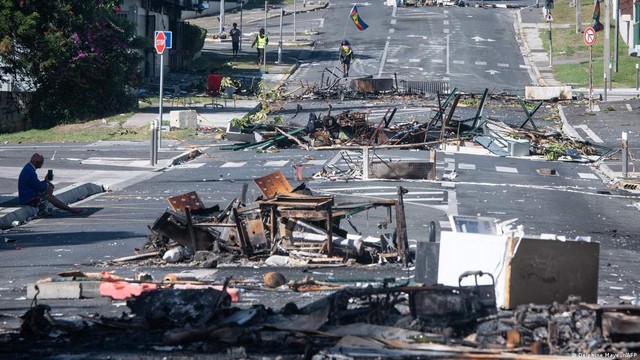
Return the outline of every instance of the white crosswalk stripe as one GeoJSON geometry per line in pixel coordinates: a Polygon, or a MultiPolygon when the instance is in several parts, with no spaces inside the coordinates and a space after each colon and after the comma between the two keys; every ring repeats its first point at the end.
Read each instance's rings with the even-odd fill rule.
{"type": "Polygon", "coordinates": [[[263,166],[268,167],[281,167],[286,165],[289,161],[290,160],[279,160],[277,161],[270,161],[266,162],[263,166]]]}
{"type": "Polygon", "coordinates": [[[227,162],[219,167],[224,168],[234,168],[241,167],[247,164],[247,162],[227,162]]]}

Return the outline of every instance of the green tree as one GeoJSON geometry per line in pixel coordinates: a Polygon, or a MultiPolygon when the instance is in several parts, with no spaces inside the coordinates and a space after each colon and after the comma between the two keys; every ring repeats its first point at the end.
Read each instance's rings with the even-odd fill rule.
{"type": "Polygon", "coordinates": [[[143,42],[136,38],[134,24],[117,17],[118,6],[122,0],[0,0],[0,63],[5,73],[20,81],[31,94],[27,114],[32,127],[45,128],[56,124],[105,116],[129,110],[136,104],[134,90],[138,84],[138,67],[142,55],[135,49],[141,47],[143,42]]]}

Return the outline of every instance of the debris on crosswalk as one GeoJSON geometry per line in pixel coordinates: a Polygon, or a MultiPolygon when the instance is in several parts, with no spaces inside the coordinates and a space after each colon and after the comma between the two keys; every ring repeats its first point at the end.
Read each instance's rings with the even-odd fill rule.
{"type": "Polygon", "coordinates": [[[334,196],[315,195],[302,183],[294,189],[280,171],[253,180],[262,195],[253,201],[246,201],[246,185],[238,198],[233,199],[222,209],[218,204],[207,208],[195,191],[168,197],[169,207],[150,227],[149,241],[145,250],[156,253],[165,261],[171,263],[193,261],[196,254],[209,253],[216,261],[214,266],[226,259],[215,255],[230,255],[232,261],[239,259],[264,260],[277,255],[290,256],[305,260],[301,263],[322,265],[341,264],[348,260],[364,263],[376,263],[382,261],[406,261],[409,256],[406,240],[399,236],[395,244],[388,244],[384,238],[392,238],[391,232],[377,242],[363,241],[363,236],[357,230],[352,234],[339,226],[342,219],[351,224],[350,216],[380,208],[386,210],[379,215],[386,225],[396,221],[395,233],[406,233],[403,215],[401,197],[405,192],[398,191],[398,201],[393,199],[358,202],[337,201],[334,196]],[[395,208],[396,220],[391,219],[395,208]]]}

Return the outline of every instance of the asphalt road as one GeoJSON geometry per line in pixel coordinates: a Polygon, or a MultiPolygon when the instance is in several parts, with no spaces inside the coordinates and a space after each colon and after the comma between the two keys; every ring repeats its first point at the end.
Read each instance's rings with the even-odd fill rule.
{"type": "MultiPolygon", "coordinates": [[[[412,181],[338,182],[312,179],[312,175],[326,166],[348,167],[338,151],[310,152],[293,149],[270,153],[219,151],[213,143],[207,141],[190,144],[166,143],[160,154],[164,161],[196,146],[204,149],[204,155],[189,163],[160,170],[148,166],[148,143],[96,143],[92,144],[0,145],[0,194],[15,193],[15,177],[26,160],[35,151],[45,153],[45,169],[53,168],[60,186],[90,180],[108,182],[112,191],[83,200],[75,205],[91,209],[85,217],[71,217],[57,212],[53,217],[35,220],[2,233],[4,241],[0,243],[0,320],[3,328],[17,328],[20,316],[32,305],[25,297],[26,285],[63,271],[78,270],[90,272],[109,271],[128,278],[144,271],[159,279],[166,273],[192,269],[188,264],[168,265],[145,262],[117,265],[109,264],[112,259],[131,255],[147,241],[148,227],[168,208],[167,197],[195,190],[207,205],[225,205],[240,194],[243,184],[249,184],[248,198],[255,198],[260,193],[253,183],[254,178],[279,169],[293,182],[293,164],[302,164],[306,182],[312,190],[349,199],[393,198],[397,185],[409,188],[406,209],[409,239],[424,238],[429,222],[435,221],[440,229],[448,229],[447,215],[456,214],[490,216],[505,220],[516,218],[529,234],[552,233],[569,237],[588,236],[601,243],[599,302],[614,304],[637,289],[640,277],[637,273],[638,246],[636,193],[609,189],[600,171],[589,165],[570,162],[551,162],[528,158],[500,158],[484,155],[438,152],[438,174],[456,173],[454,180],[412,181]],[[554,168],[558,176],[544,176],[537,171],[542,168],[554,168]]],[[[278,270],[289,279],[300,280],[308,275],[322,280],[330,277],[349,278],[395,277],[402,280],[412,277],[414,271],[393,264],[316,269],[267,266],[259,263],[246,262],[243,266],[223,264],[210,272],[212,277],[220,280],[229,276],[260,281],[265,271],[278,270]]],[[[636,123],[638,102],[625,102],[610,110],[603,104],[601,112],[586,116],[583,108],[567,109],[567,119],[584,137],[596,141],[594,134],[606,145],[614,147],[622,128],[633,135],[640,130],[636,123]]],[[[526,82],[525,69],[514,71],[512,80],[489,76],[489,61],[495,61],[496,69],[507,72],[507,67],[498,65],[498,57],[491,54],[486,66],[475,63],[485,44],[494,42],[474,40],[468,34],[449,44],[454,49],[459,40],[470,52],[451,52],[461,64],[450,63],[450,69],[475,67],[474,75],[460,73],[460,79],[470,78],[483,89],[486,81],[497,89],[526,82]]],[[[391,71],[400,63],[381,61],[388,37],[387,59],[414,59],[410,46],[417,42],[405,31],[405,44],[393,50],[394,39],[402,30],[387,34],[379,33],[371,43],[373,51],[354,70],[361,75],[391,71]]],[[[383,102],[331,102],[335,111],[355,107],[371,112],[372,118],[379,118],[389,106],[403,104],[395,121],[413,121],[430,117],[430,108],[422,103],[405,104],[397,100],[383,102]]],[[[322,36],[327,41],[312,50],[297,49],[287,50],[309,60],[307,74],[299,73],[293,81],[312,80],[332,61],[334,45],[343,29],[335,27],[322,36]]],[[[121,303],[102,298],[46,301],[56,315],[98,312],[107,316],[119,316],[125,309],[121,303]]],[[[307,303],[327,293],[308,294],[245,291],[241,306],[261,304],[277,309],[287,302],[307,303]]],[[[429,36],[422,45],[438,48],[436,61],[422,63],[427,57],[415,57],[424,70],[414,69],[410,76],[431,79],[443,79],[447,72],[441,43],[429,43],[429,36]]],[[[378,236],[390,230],[378,227],[381,215],[372,211],[352,219],[355,228],[366,236],[378,236]]],[[[310,112],[326,112],[329,107],[321,102],[301,102],[304,111],[292,120],[294,107],[300,102],[291,102],[284,105],[288,120],[304,124],[310,112]]],[[[464,16],[487,16],[488,9],[482,15],[469,12],[473,9],[460,9],[458,21],[447,9],[430,9],[430,15],[441,29],[445,20],[463,22],[464,16]]],[[[383,156],[427,159],[429,153],[422,151],[385,152],[383,156]]],[[[370,26],[381,25],[390,19],[383,13],[380,18],[370,17],[370,26]]],[[[369,39],[355,37],[356,49],[366,43],[369,39]]],[[[499,50],[510,55],[512,44],[499,50]]],[[[493,14],[482,21],[496,21],[493,14]]],[[[494,39],[482,32],[481,39],[494,39]]],[[[620,162],[613,159],[607,163],[612,166],[620,162]]],[[[449,80],[457,81],[454,70],[449,80]]]]}

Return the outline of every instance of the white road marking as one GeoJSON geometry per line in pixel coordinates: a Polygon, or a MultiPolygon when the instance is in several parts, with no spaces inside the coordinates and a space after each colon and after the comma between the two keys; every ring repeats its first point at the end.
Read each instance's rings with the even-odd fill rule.
{"type": "Polygon", "coordinates": [[[598,178],[595,174],[589,173],[578,173],[579,177],[583,179],[598,179],[598,178]]]}
{"type": "Polygon", "coordinates": [[[603,140],[596,135],[587,125],[578,125],[574,127],[577,128],[578,128],[583,130],[587,135],[590,138],[595,142],[599,143],[603,143],[603,140]]]}
{"type": "Polygon", "coordinates": [[[482,61],[477,61],[476,60],[475,65],[482,66],[486,66],[487,64],[486,62],[482,61]]]}
{"type": "Polygon", "coordinates": [[[432,59],[431,62],[434,63],[443,63],[443,60],[441,59],[432,59]]]}
{"type": "Polygon", "coordinates": [[[459,60],[454,60],[453,62],[454,64],[463,65],[465,64],[465,61],[459,60]]]}
{"type": "Polygon", "coordinates": [[[389,31],[389,33],[394,33],[395,31],[395,29],[394,28],[390,28],[389,31]]]}
{"type": "Polygon", "coordinates": [[[476,170],[476,166],[475,164],[459,163],[458,166],[459,169],[470,170],[476,170]]]}
{"type": "Polygon", "coordinates": [[[495,168],[497,172],[515,173],[518,173],[518,171],[517,169],[512,167],[508,167],[496,166],[495,168]]]}
{"type": "Polygon", "coordinates": [[[412,63],[417,63],[421,61],[421,59],[410,59],[409,62],[412,63]]]}
{"type": "Polygon", "coordinates": [[[398,22],[397,21],[396,19],[392,19],[390,22],[390,24],[394,25],[398,22]]]}
{"type": "Polygon", "coordinates": [[[627,111],[633,111],[632,107],[631,105],[627,103],[628,104],[625,104],[627,109],[629,110],[627,111]]]}
{"type": "Polygon", "coordinates": [[[497,66],[500,67],[509,67],[509,64],[503,63],[498,63],[497,66]]]}
{"type": "Polygon", "coordinates": [[[304,163],[306,165],[324,165],[326,162],[326,160],[310,160],[304,163]]]}
{"type": "Polygon", "coordinates": [[[241,167],[247,164],[247,162],[228,162],[220,166],[222,168],[234,168],[241,167]]]}
{"type": "Polygon", "coordinates": [[[387,59],[387,62],[390,63],[397,63],[400,61],[397,59],[387,59]]]}
{"type": "MultiPolygon", "coordinates": [[[[385,46],[380,64],[378,73],[378,77],[381,77],[382,75],[384,66],[389,49],[389,39],[386,40],[385,46]]],[[[394,14],[395,12],[395,8],[397,7],[394,7],[394,14]]]]}
{"type": "Polygon", "coordinates": [[[289,161],[290,160],[279,160],[277,161],[270,161],[266,162],[263,166],[268,167],[281,167],[286,165],[289,161]]]}

